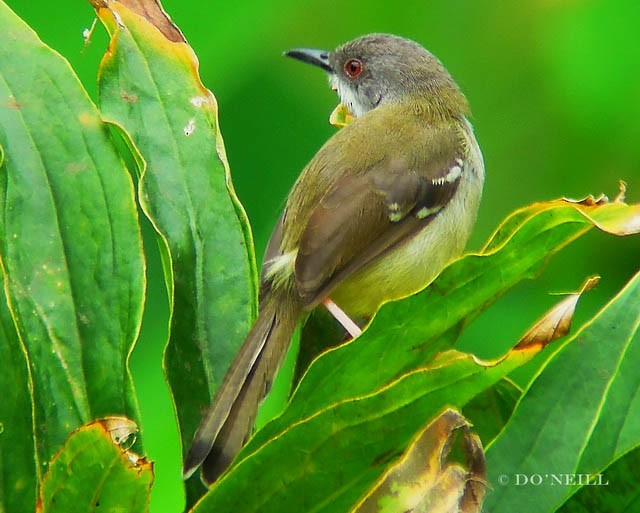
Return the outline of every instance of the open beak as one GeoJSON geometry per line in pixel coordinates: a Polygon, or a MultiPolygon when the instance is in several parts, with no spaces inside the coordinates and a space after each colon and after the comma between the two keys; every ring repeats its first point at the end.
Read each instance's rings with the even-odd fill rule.
{"type": "Polygon", "coordinates": [[[329,63],[329,52],[324,50],[312,49],[292,49],[284,53],[284,55],[319,67],[330,73],[334,72],[329,63]]]}

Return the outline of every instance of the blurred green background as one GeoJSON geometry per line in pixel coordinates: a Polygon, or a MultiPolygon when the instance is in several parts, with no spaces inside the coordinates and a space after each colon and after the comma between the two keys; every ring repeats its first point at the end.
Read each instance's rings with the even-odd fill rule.
{"type": "MultiPolygon", "coordinates": [[[[566,196],[575,198],[602,192],[615,197],[619,178],[628,182],[628,201],[640,202],[640,3],[635,0],[530,0],[526,2],[489,0],[446,0],[391,2],[379,0],[338,1],[244,0],[233,2],[205,2],[193,0],[165,0],[163,4],[199,56],[203,81],[218,96],[220,120],[237,192],[246,208],[253,227],[257,251],[260,256],[288,190],[301,168],[334,131],[327,118],[337,101],[321,71],[281,57],[282,51],[294,47],[332,48],[345,41],[369,32],[388,32],[412,38],[427,47],[442,60],[470,99],[476,133],[486,159],[487,181],[478,224],[469,249],[478,248],[496,226],[511,211],[530,202],[566,196]]],[[[460,345],[485,357],[494,356],[516,341],[526,328],[558,299],[548,293],[575,290],[589,273],[603,276],[600,285],[586,296],[577,313],[577,323],[590,318],[640,267],[640,237],[619,239],[592,232],[553,260],[539,280],[519,286],[466,331],[460,345]]],[[[141,338],[131,361],[140,398],[145,447],[157,466],[152,511],[170,513],[181,509],[179,444],[171,404],[161,369],[162,350],[166,339],[167,305],[155,242],[149,226],[145,225],[145,239],[149,262],[149,298],[141,338]]],[[[43,40],[68,58],[89,92],[95,99],[97,67],[108,40],[100,26],[86,48],[81,34],[95,19],[89,3],[84,1],[8,0],[9,5],[37,31],[43,40]]],[[[514,376],[525,384],[536,364],[514,376]]]]}

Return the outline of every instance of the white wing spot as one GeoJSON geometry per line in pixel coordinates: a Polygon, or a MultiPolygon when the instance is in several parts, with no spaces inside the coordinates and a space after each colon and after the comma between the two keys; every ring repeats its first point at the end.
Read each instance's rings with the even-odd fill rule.
{"type": "Polygon", "coordinates": [[[455,181],[460,177],[462,173],[462,169],[461,167],[456,165],[456,166],[452,167],[448,173],[445,178],[448,183],[451,183],[455,181]]]}
{"type": "Polygon", "coordinates": [[[396,202],[389,204],[389,207],[388,207],[390,211],[395,212],[399,211],[400,205],[396,202]]]}
{"type": "Polygon", "coordinates": [[[195,130],[196,126],[195,123],[195,119],[191,118],[193,119],[190,119],[187,125],[186,125],[183,130],[186,137],[192,135],[195,130]]]}
{"type": "Polygon", "coordinates": [[[432,180],[433,185],[441,186],[447,183],[452,183],[456,181],[460,177],[462,173],[462,169],[458,164],[450,168],[446,175],[432,180]]]}

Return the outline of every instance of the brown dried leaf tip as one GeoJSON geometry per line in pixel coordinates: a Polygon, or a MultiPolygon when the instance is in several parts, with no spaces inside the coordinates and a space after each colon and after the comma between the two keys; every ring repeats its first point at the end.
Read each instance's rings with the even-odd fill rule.
{"type": "Polygon", "coordinates": [[[627,187],[627,183],[623,180],[619,180],[619,190],[618,194],[614,200],[614,203],[625,203],[626,197],[627,187]]]}
{"type": "Polygon", "coordinates": [[[573,317],[577,303],[583,293],[589,291],[598,283],[600,278],[597,276],[593,276],[586,279],[578,292],[573,293],[569,295],[550,310],[531,328],[527,332],[521,339],[515,347],[515,349],[520,349],[536,345],[544,347],[553,341],[566,335],[570,330],[573,317]]]}
{"type": "Polygon", "coordinates": [[[606,204],[610,202],[608,198],[605,194],[601,194],[596,197],[592,195],[589,195],[584,198],[578,200],[569,198],[562,198],[562,200],[568,203],[585,206],[596,206],[606,204]]]}
{"type": "Polygon", "coordinates": [[[110,416],[95,421],[88,425],[99,424],[109,435],[114,444],[116,444],[132,465],[136,467],[149,464],[146,458],[142,457],[131,450],[136,441],[137,434],[140,430],[135,422],[123,416],[110,416]]]}
{"type": "MultiPolygon", "coordinates": [[[[574,204],[586,206],[597,206],[610,203],[608,198],[605,194],[601,194],[596,197],[590,195],[582,199],[577,200],[569,198],[562,198],[563,201],[574,204]]],[[[619,188],[618,193],[614,199],[613,203],[625,203],[627,188],[627,183],[623,180],[618,180],[619,188]]]]}
{"type": "Polygon", "coordinates": [[[144,18],[155,27],[170,41],[178,43],[185,43],[186,39],[178,28],[172,21],[169,16],[163,9],[158,0],[89,0],[96,10],[103,9],[108,9],[113,15],[117,22],[121,25],[120,17],[117,11],[121,6],[131,11],[144,18]]]}
{"type": "Polygon", "coordinates": [[[99,424],[109,433],[114,443],[121,447],[131,447],[135,442],[136,437],[139,430],[137,424],[133,421],[125,417],[119,416],[111,416],[95,421],[99,424]]]}

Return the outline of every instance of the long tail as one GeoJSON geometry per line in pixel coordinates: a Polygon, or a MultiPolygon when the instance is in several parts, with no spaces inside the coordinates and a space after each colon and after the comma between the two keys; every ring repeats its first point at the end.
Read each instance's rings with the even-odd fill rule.
{"type": "Polygon", "coordinates": [[[250,436],[258,407],[270,387],[274,377],[288,349],[298,316],[297,308],[278,298],[271,298],[265,302],[252,329],[249,333],[233,363],[226,374],[213,402],[200,424],[184,462],[183,475],[186,480],[202,464],[202,478],[208,483],[214,482],[227,468],[250,436]]]}

